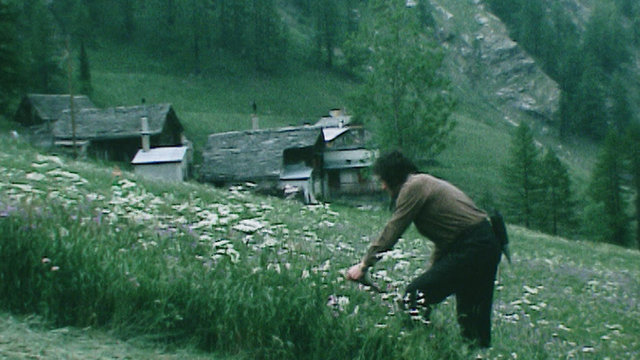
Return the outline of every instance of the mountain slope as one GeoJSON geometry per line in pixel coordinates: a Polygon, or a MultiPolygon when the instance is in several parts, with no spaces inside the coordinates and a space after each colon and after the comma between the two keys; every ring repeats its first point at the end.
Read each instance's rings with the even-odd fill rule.
{"type": "MultiPolygon", "coordinates": [[[[113,175],[110,168],[40,154],[23,144],[0,135],[0,229],[0,276],[3,280],[0,302],[4,308],[28,314],[39,313],[61,330],[40,333],[44,339],[59,340],[62,332],[82,341],[110,330],[118,339],[156,339],[152,351],[158,355],[158,343],[166,346],[165,358],[202,358],[202,352],[189,350],[190,343],[229,356],[253,358],[330,358],[334,355],[348,358],[441,359],[468,359],[474,354],[460,340],[455,319],[455,301],[449,300],[436,308],[433,328],[408,330],[394,304],[410,279],[425,268],[432,246],[412,228],[372,271],[371,276],[387,290],[388,294],[373,294],[344,281],[342,272],[362,255],[370,237],[379,232],[388,216],[388,212],[335,206],[303,206],[297,203],[252,196],[238,188],[224,192],[199,184],[175,185],[145,182],[129,173],[113,175]]],[[[638,252],[609,245],[569,241],[509,225],[513,265],[502,263],[495,295],[493,348],[482,352],[483,358],[553,359],[586,357],[632,359],[639,356],[640,277],[638,252]]],[[[111,347],[109,338],[99,348],[83,347],[74,342],[48,349],[43,343],[20,340],[34,335],[10,318],[6,326],[17,330],[1,337],[18,339],[0,342],[0,354],[9,356],[51,353],[88,358],[134,354],[144,359],[149,343],[132,341],[143,349],[111,347]]]]}

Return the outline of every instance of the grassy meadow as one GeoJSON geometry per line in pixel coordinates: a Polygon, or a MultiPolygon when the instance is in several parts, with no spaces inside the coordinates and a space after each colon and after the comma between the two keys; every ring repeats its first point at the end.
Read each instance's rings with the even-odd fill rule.
{"type": "Polygon", "coordinates": [[[39,153],[24,143],[2,136],[0,140],[0,308],[18,317],[37,315],[40,320],[33,328],[48,330],[46,339],[59,339],[61,332],[87,339],[105,339],[104,346],[72,347],[69,353],[34,342],[3,341],[26,331],[11,318],[0,321],[0,355],[18,358],[44,357],[47,351],[62,358],[103,358],[128,355],[138,358],[297,359],[465,359],[479,357],[490,359],[640,359],[640,272],[638,251],[578,241],[569,241],[510,226],[514,264],[502,263],[495,295],[493,348],[477,352],[467,348],[461,340],[455,318],[455,300],[449,300],[436,309],[432,328],[406,328],[403,315],[395,306],[408,280],[425,269],[432,248],[412,229],[372,272],[372,278],[388,292],[381,294],[343,280],[343,271],[360,258],[370,239],[381,229],[389,215],[386,211],[329,205],[309,206],[277,199],[253,196],[241,187],[225,191],[194,183],[175,185],[147,182],[127,172],[120,176],[107,166],[39,153]]]}

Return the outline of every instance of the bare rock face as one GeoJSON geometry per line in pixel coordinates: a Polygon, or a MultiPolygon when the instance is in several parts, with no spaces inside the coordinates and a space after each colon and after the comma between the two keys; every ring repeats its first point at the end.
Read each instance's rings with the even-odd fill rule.
{"type": "Polygon", "coordinates": [[[499,18],[487,11],[480,0],[473,0],[470,4],[475,14],[471,23],[463,29],[458,25],[461,19],[455,19],[456,15],[447,10],[447,6],[454,6],[454,2],[443,0],[432,1],[432,7],[437,11],[442,25],[439,34],[441,40],[450,51],[450,66],[454,66],[455,82],[465,82],[471,85],[472,91],[479,94],[504,114],[505,118],[518,118],[524,115],[549,123],[553,122],[559,105],[560,91],[558,85],[542,71],[533,58],[522,49],[519,44],[511,39],[506,28],[499,18]]]}
{"type": "Polygon", "coordinates": [[[482,27],[476,38],[479,42],[479,50],[481,54],[478,60],[485,66],[485,79],[492,83],[493,94],[498,100],[498,106],[505,107],[505,110],[520,111],[545,121],[553,122],[553,114],[557,111],[560,93],[558,85],[543,72],[532,58],[515,42],[508,37],[506,30],[496,17],[492,16],[491,23],[482,27]]]}

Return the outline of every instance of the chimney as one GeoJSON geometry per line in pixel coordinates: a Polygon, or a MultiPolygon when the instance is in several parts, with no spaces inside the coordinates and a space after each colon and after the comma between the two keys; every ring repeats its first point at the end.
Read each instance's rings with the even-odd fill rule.
{"type": "Polygon", "coordinates": [[[146,116],[142,116],[141,119],[141,127],[142,145],[142,149],[145,153],[146,152],[150,151],[150,139],[149,132],[148,119],[146,116]]]}

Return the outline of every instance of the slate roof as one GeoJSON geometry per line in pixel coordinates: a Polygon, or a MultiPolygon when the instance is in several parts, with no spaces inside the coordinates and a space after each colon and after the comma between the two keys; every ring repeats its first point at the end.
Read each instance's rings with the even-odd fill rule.
{"type": "Polygon", "coordinates": [[[201,171],[205,179],[209,181],[245,181],[267,179],[279,179],[284,169],[284,152],[288,149],[299,149],[312,147],[324,142],[321,126],[305,126],[303,127],[292,127],[247,131],[237,131],[210,135],[203,153],[204,160],[201,171]]]}
{"type": "MultiPolygon", "coordinates": [[[[163,131],[168,115],[174,113],[171,104],[150,104],[145,105],[126,107],[119,107],[103,109],[82,109],[75,114],[76,130],[76,137],[79,139],[90,139],[94,140],[139,137],[141,133],[141,116],[148,116],[149,131],[149,135],[155,135],[159,134],[163,131]]],[[[67,139],[72,137],[72,132],[71,113],[67,109],[59,120],[53,125],[53,133],[56,138],[63,139],[67,139]]]]}
{"type": "MultiPolygon", "coordinates": [[[[23,98],[21,107],[31,105],[38,117],[43,120],[48,121],[55,121],[61,118],[64,111],[70,109],[70,95],[28,94],[23,98]]],[[[74,108],[79,109],[96,107],[86,95],[74,95],[74,108]]]]}

